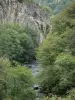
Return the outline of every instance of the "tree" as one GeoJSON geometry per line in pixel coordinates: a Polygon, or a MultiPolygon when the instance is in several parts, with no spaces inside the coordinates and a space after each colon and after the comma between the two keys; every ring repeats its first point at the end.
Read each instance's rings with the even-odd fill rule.
{"type": "Polygon", "coordinates": [[[21,25],[16,24],[12,24],[8,23],[9,24],[5,23],[7,24],[1,24],[0,27],[0,56],[3,56],[9,58],[11,60],[15,60],[21,62],[28,62],[28,61],[33,59],[34,55],[34,51],[35,49],[38,45],[37,40],[39,36],[36,34],[38,34],[35,30],[28,28],[28,32],[26,28],[19,26],[21,25]],[[33,34],[35,37],[36,38],[33,38],[33,34]]]}
{"type": "Polygon", "coordinates": [[[6,73],[6,69],[5,71],[6,67],[9,68],[10,64],[11,64],[9,60],[5,58],[4,60],[4,58],[0,58],[0,100],[2,100],[7,97],[7,93],[6,95],[7,90],[7,86],[6,73]]]}
{"type": "Polygon", "coordinates": [[[55,15],[59,13],[64,9],[66,5],[72,2],[74,0],[35,0],[39,5],[46,6],[50,7],[52,10],[54,15],[55,15]]]}
{"type": "Polygon", "coordinates": [[[67,93],[67,91],[73,88],[75,88],[75,84],[74,86],[75,80],[75,45],[74,47],[75,43],[75,21],[74,16],[75,2],[74,2],[70,5],[59,14],[55,18],[53,22],[52,32],[48,34],[47,38],[44,41],[38,49],[37,56],[37,58],[39,62],[43,68],[43,70],[40,76],[40,80],[41,80],[39,84],[41,85],[41,91],[46,94],[48,95],[50,93],[57,95],[63,95],[67,93]]]}
{"type": "Polygon", "coordinates": [[[22,66],[17,66],[19,67],[11,68],[6,72],[8,72],[7,77],[8,82],[7,85],[8,91],[7,89],[8,97],[6,98],[10,97],[11,99],[12,100],[34,100],[35,98],[35,93],[33,89],[33,84],[31,72],[29,69],[22,66]]]}
{"type": "Polygon", "coordinates": [[[33,89],[33,80],[31,72],[27,67],[18,65],[19,66],[13,67],[10,62],[7,58],[0,58],[0,100],[5,100],[3,99],[10,100],[8,99],[15,100],[34,100],[35,98],[35,93],[33,89]]]}

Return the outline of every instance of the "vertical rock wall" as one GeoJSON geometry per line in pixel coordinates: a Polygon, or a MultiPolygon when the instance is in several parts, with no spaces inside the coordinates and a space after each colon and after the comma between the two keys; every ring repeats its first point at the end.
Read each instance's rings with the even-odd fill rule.
{"type": "Polygon", "coordinates": [[[50,26],[49,17],[49,13],[45,11],[45,12],[41,10],[40,9],[38,5],[31,3],[27,4],[29,3],[21,3],[17,1],[19,0],[0,0],[0,20],[2,23],[7,22],[13,22],[18,23],[24,25],[29,25],[31,27],[36,29],[36,30],[39,34],[42,33],[43,35],[46,34],[50,26]]]}

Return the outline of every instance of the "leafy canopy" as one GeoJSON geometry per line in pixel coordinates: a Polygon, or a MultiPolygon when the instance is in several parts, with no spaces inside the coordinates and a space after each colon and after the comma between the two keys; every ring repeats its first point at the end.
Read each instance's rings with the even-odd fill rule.
{"type": "Polygon", "coordinates": [[[7,24],[0,24],[0,57],[3,56],[9,58],[11,60],[15,60],[21,62],[26,62],[33,59],[34,55],[34,51],[35,49],[38,45],[38,40],[36,40],[36,38],[39,39],[38,33],[33,29],[27,28],[27,29],[17,24],[13,24],[7,23],[9,24],[5,23],[7,24]],[[33,36],[34,34],[35,38],[33,36]]]}
{"type": "Polygon", "coordinates": [[[26,67],[24,66],[19,65],[15,67],[12,66],[10,62],[7,58],[0,58],[0,100],[7,100],[11,99],[12,100],[34,100],[35,98],[35,93],[32,87],[33,85],[33,79],[31,71],[26,67]]]}
{"type": "Polygon", "coordinates": [[[57,95],[62,95],[66,94],[67,91],[73,88],[75,88],[75,16],[74,18],[75,14],[75,2],[72,2],[71,4],[67,6],[67,8],[63,10],[60,14],[58,14],[52,22],[52,32],[48,34],[47,38],[43,42],[38,49],[37,56],[37,58],[39,62],[43,68],[43,70],[41,74],[40,75],[40,79],[39,83],[41,86],[41,91],[46,94],[49,95],[49,93],[51,93],[57,95]]]}

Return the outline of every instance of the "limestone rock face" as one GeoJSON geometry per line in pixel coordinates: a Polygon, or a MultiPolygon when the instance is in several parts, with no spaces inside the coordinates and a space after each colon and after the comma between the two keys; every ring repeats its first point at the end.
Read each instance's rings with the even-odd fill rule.
{"type": "Polygon", "coordinates": [[[29,25],[31,27],[35,28],[36,30],[37,31],[41,33],[46,34],[50,26],[49,17],[49,13],[45,11],[40,10],[39,6],[35,4],[31,3],[27,4],[29,3],[21,3],[17,0],[0,0],[0,20],[2,23],[7,22],[13,22],[18,23],[24,25],[29,25]]]}

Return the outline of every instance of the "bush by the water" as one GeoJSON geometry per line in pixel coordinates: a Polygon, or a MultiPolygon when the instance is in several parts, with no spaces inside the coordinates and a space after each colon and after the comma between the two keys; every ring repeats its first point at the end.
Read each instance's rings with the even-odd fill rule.
{"type": "Polygon", "coordinates": [[[3,56],[9,58],[11,60],[15,60],[21,62],[26,62],[33,59],[34,57],[34,51],[36,46],[37,48],[38,42],[37,44],[38,40],[37,42],[38,37],[38,33],[33,29],[32,30],[29,26],[28,29],[28,30],[27,32],[27,28],[24,27],[17,24],[11,24],[7,23],[9,24],[0,24],[0,56],[3,56]],[[33,40],[33,34],[35,37],[34,39],[37,39],[35,40],[33,40]]]}
{"type": "Polygon", "coordinates": [[[12,66],[10,61],[6,58],[0,58],[0,100],[35,100],[35,93],[32,87],[33,85],[33,80],[31,72],[29,69],[23,66],[17,65],[19,66],[14,67],[12,66]]]}
{"type": "Polygon", "coordinates": [[[41,92],[46,93],[44,94],[49,95],[51,93],[55,95],[61,96],[62,95],[66,95],[67,91],[73,88],[75,88],[75,2],[74,2],[70,5],[59,14],[60,15],[55,16],[55,18],[52,23],[53,24],[52,31],[52,32],[48,34],[47,38],[43,42],[39,48],[38,50],[37,57],[39,62],[43,68],[42,74],[41,72],[39,79],[40,77],[39,83],[41,86],[41,92]]]}

